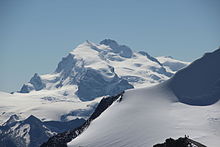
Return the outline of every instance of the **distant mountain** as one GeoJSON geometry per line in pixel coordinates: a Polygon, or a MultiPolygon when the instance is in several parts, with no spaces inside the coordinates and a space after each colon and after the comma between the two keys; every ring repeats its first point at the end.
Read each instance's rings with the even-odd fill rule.
{"type": "Polygon", "coordinates": [[[27,118],[27,119],[20,121],[18,116],[16,115],[12,115],[9,119],[9,120],[5,122],[1,127],[0,125],[0,146],[3,147],[36,147],[40,146],[43,142],[47,141],[49,137],[51,137],[56,134],[59,133],[66,131],[72,128],[76,128],[82,125],[85,121],[84,119],[76,119],[72,121],[67,122],[49,121],[43,122],[34,116],[32,115],[27,118]]]}
{"type": "Polygon", "coordinates": [[[174,71],[167,71],[168,61],[161,63],[155,58],[151,56],[147,53],[143,51],[139,52],[135,52],[131,50],[128,46],[123,45],[119,45],[115,40],[106,39],[97,44],[87,41],[77,47],[65,57],[62,59],[54,73],[45,75],[41,75],[35,74],[27,84],[24,84],[20,91],[22,93],[28,93],[34,90],[39,91],[39,90],[59,88],[71,85],[75,85],[78,89],[76,91],[72,91],[83,101],[91,100],[97,97],[108,95],[113,95],[127,89],[155,84],[166,80],[173,75],[174,72],[187,65],[187,64],[181,61],[175,60],[176,62],[172,62],[172,67],[177,66],[174,71]]]}

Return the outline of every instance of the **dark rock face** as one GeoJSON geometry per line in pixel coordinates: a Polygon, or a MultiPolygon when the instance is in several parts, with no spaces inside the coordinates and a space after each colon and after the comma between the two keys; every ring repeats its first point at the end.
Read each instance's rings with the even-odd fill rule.
{"type": "Polygon", "coordinates": [[[212,104],[216,102],[220,99],[220,70],[219,66],[220,62],[220,49],[217,50],[211,53],[207,53],[201,58],[195,61],[187,67],[179,71],[174,75],[172,79],[169,80],[169,85],[171,89],[172,89],[174,93],[179,99],[179,101],[187,104],[194,105],[208,105],[212,104]]]}
{"type": "Polygon", "coordinates": [[[80,134],[90,125],[91,121],[93,121],[95,119],[111,105],[114,101],[118,100],[118,102],[122,101],[123,94],[124,92],[121,93],[115,96],[108,97],[104,97],[100,102],[96,108],[94,112],[90,117],[84,124],[77,128],[61,133],[58,134],[52,137],[46,142],[41,145],[41,147],[67,147],[67,143],[71,141],[71,140],[75,138],[80,134]]]}
{"type": "Polygon", "coordinates": [[[9,119],[9,120],[5,122],[1,127],[0,125],[0,146],[3,147],[38,147],[44,142],[48,140],[48,138],[58,133],[66,131],[73,128],[76,128],[82,125],[85,121],[84,119],[76,119],[71,121],[65,122],[53,121],[49,121],[43,122],[34,116],[32,115],[26,119],[22,121],[20,121],[17,115],[12,115],[9,119]]]}
{"type": "Polygon", "coordinates": [[[176,140],[171,138],[167,139],[166,139],[165,143],[157,144],[152,147],[205,147],[207,146],[203,145],[202,144],[190,139],[186,137],[183,138],[181,137],[176,140]]]}

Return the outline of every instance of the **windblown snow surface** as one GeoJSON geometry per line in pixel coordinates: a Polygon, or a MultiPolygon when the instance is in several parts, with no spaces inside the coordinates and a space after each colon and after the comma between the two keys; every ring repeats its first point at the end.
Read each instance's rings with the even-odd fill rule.
{"type": "Polygon", "coordinates": [[[177,138],[186,134],[190,136],[193,139],[211,147],[218,147],[220,143],[220,102],[207,106],[194,106],[185,104],[178,102],[176,97],[164,84],[152,87],[137,89],[126,91],[121,102],[116,102],[111,106],[99,117],[91,123],[87,130],[71,142],[67,146],[98,147],[120,147],[124,146],[129,147],[138,147],[144,146],[149,147],[164,141],[166,138],[171,137],[177,138]]]}

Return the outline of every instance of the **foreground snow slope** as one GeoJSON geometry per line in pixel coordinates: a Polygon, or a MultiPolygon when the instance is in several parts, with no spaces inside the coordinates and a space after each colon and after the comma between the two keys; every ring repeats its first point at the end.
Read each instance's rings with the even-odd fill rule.
{"type": "Polygon", "coordinates": [[[185,68],[179,71],[169,80],[159,85],[147,88],[126,91],[120,104],[116,102],[105,111],[102,115],[92,122],[88,129],[71,142],[68,146],[86,146],[90,147],[94,146],[98,147],[105,146],[113,146],[117,147],[122,146],[151,146],[164,140],[169,137],[175,137],[177,138],[186,134],[190,136],[193,139],[211,147],[218,147],[220,143],[220,131],[219,127],[220,123],[220,101],[220,71],[218,67],[220,60],[220,48],[215,51],[210,53],[206,53],[203,57],[195,61],[185,68]]]}
{"type": "Polygon", "coordinates": [[[219,127],[220,121],[220,103],[208,106],[194,106],[188,105],[178,102],[176,96],[169,90],[163,85],[156,86],[149,88],[130,90],[125,93],[121,102],[120,103],[116,102],[99,117],[91,123],[88,129],[70,143],[68,144],[69,146],[102,147],[102,146],[109,147],[113,146],[117,147],[122,146],[127,146],[131,147],[136,146],[151,146],[157,143],[162,142],[169,137],[177,138],[186,134],[195,140],[200,142],[208,146],[217,147],[220,143],[220,131],[219,127]]]}

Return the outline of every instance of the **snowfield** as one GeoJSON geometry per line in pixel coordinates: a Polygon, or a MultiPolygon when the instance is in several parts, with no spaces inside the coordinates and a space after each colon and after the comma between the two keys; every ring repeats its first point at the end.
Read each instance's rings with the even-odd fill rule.
{"type": "Polygon", "coordinates": [[[219,127],[220,123],[220,103],[218,102],[212,105],[206,106],[194,106],[185,104],[178,102],[178,98],[167,88],[166,84],[161,84],[161,85],[145,88],[130,90],[126,91],[121,102],[116,102],[112,105],[94,121],[91,124],[84,132],[67,145],[69,146],[98,147],[117,147],[122,146],[131,147],[152,146],[157,143],[163,142],[167,138],[172,137],[177,138],[181,136],[188,135],[193,139],[211,147],[218,147],[220,143],[220,131],[219,127]]]}
{"type": "MultiPolygon", "coordinates": [[[[33,115],[40,119],[45,121],[54,120],[60,121],[63,115],[63,119],[68,120],[72,120],[76,118],[76,117],[81,118],[87,118],[86,114],[80,114],[75,116],[70,113],[76,111],[80,112],[80,110],[88,111],[89,114],[91,114],[93,110],[94,105],[98,103],[101,99],[102,98],[98,98],[92,101],[83,102],[78,99],[78,97],[70,95],[64,96],[63,96],[62,92],[64,92],[64,90],[62,89],[57,89],[55,90],[51,90],[33,91],[29,93],[25,94],[19,93],[10,94],[2,92],[0,92],[1,101],[0,112],[0,124],[2,124],[12,115],[16,114],[18,115],[20,120],[21,120],[25,119],[31,115],[33,115]]],[[[66,92],[68,90],[66,88],[65,86],[65,90],[66,92]]],[[[72,90],[73,87],[69,88],[72,90]]]]}

